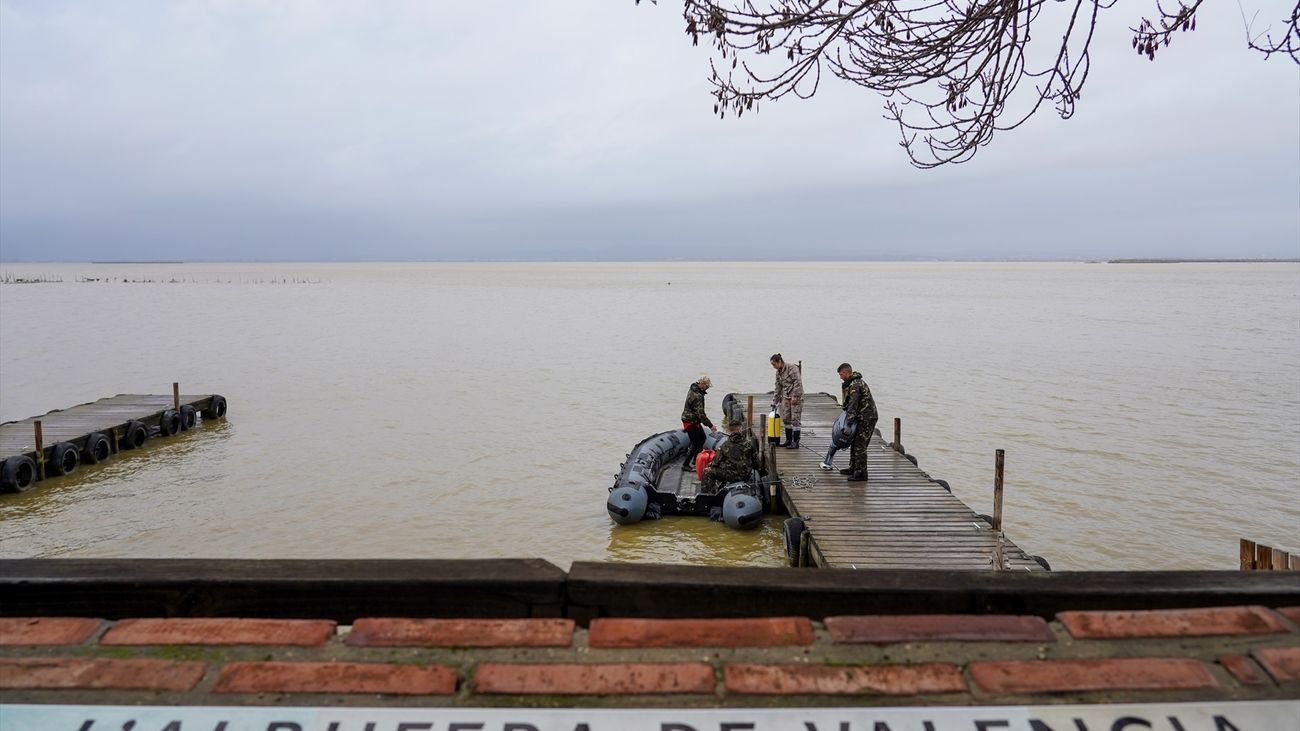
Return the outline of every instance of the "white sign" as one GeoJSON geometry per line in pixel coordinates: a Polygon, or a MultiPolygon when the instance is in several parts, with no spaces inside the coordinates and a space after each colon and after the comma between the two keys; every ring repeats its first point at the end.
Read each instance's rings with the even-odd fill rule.
{"type": "Polygon", "coordinates": [[[0,705],[0,731],[917,731],[1293,731],[1300,728],[1300,702],[1284,701],[1035,706],[761,709],[524,709],[434,708],[185,707],[32,705],[0,705]]]}

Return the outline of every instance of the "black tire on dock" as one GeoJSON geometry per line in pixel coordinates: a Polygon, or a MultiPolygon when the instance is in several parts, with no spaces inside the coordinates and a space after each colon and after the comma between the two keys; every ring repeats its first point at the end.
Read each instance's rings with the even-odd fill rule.
{"type": "Polygon", "coordinates": [[[0,490],[7,492],[24,492],[29,489],[35,484],[37,475],[36,462],[23,454],[6,458],[0,466],[0,490]]]}
{"type": "Polygon", "coordinates": [[[940,479],[935,479],[934,482],[944,488],[947,492],[951,493],[952,491],[950,484],[946,480],[940,479]]]}
{"type": "Polygon", "coordinates": [[[906,454],[902,455],[915,466],[919,466],[916,457],[910,454],[906,454]]]}
{"type": "Polygon", "coordinates": [[[790,566],[798,566],[800,541],[803,533],[806,529],[803,518],[788,518],[783,523],[782,529],[784,549],[790,566]]]}
{"type": "Polygon", "coordinates": [[[52,456],[50,461],[47,465],[47,469],[50,473],[61,476],[73,474],[80,464],[80,455],[75,445],[68,442],[58,442],[52,446],[52,456]]]}
{"type": "Polygon", "coordinates": [[[207,408],[203,409],[202,414],[203,418],[208,419],[215,419],[224,417],[227,410],[227,403],[225,398],[219,395],[214,394],[211,398],[210,402],[207,408]]]}
{"type": "Polygon", "coordinates": [[[170,436],[180,431],[181,427],[181,416],[176,410],[168,409],[161,414],[159,421],[159,432],[160,436],[170,436]]]}
{"type": "Polygon", "coordinates": [[[85,446],[82,451],[81,461],[86,464],[96,464],[107,460],[112,455],[112,447],[111,442],[105,434],[98,432],[94,432],[87,436],[85,446]]]}
{"type": "Polygon", "coordinates": [[[975,518],[982,520],[990,526],[994,523],[992,517],[986,514],[976,514],[975,518]]]}
{"type": "Polygon", "coordinates": [[[1046,559],[1041,556],[1035,555],[1029,555],[1028,557],[1033,560],[1040,565],[1043,569],[1047,571],[1052,571],[1051,567],[1049,563],[1046,559]]]}
{"type": "Polygon", "coordinates": [[[133,420],[126,425],[123,435],[119,442],[120,447],[126,449],[136,449],[141,447],[147,440],[149,435],[147,427],[140,421],[133,420]]]}
{"type": "Polygon", "coordinates": [[[188,430],[195,427],[197,420],[197,413],[194,407],[188,404],[181,406],[180,413],[180,422],[182,430],[188,430]]]}

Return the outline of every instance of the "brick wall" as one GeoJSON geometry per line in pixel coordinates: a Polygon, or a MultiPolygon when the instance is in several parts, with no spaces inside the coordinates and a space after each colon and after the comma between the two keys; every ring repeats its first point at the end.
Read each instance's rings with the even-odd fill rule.
{"type": "Polygon", "coordinates": [[[667,620],[604,618],[583,629],[569,619],[360,619],[347,628],[326,620],[215,619],[132,619],[110,622],[84,618],[0,618],[0,702],[157,703],[228,705],[281,703],[375,705],[478,706],[490,705],[677,706],[989,704],[1300,698],[1300,607],[1241,606],[1161,611],[1069,611],[1049,622],[1037,617],[984,615],[845,616],[814,622],[802,617],[667,620]]]}

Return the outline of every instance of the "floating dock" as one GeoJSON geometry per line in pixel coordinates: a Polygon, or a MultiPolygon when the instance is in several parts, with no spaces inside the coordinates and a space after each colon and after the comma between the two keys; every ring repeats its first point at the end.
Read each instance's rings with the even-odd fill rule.
{"type": "MultiPolygon", "coordinates": [[[[780,502],[792,517],[802,519],[807,538],[798,554],[807,566],[865,569],[928,569],[995,570],[995,554],[1002,553],[1002,570],[1047,571],[1046,562],[1026,553],[993,527],[994,518],[978,514],[949,491],[948,486],[920,469],[908,456],[886,444],[877,430],[868,448],[869,482],[851,484],[837,470],[849,466],[849,449],[837,452],[833,471],[818,468],[831,444],[832,425],[842,407],[829,393],[807,394],[803,405],[801,447],[793,450],[766,445],[764,420],[753,413],[750,426],[763,445],[769,473],[775,468],[780,502]]],[[[772,403],[770,394],[735,394],[742,404],[752,395],[755,411],[772,403]]],[[[793,536],[787,527],[787,542],[793,536]]]]}
{"type": "Polygon", "coordinates": [[[181,396],[178,390],[171,395],[123,394],[22,420],[0,424],[0,492],[22,492],[48,476],[71,474],[81,465],[102,462],[123,450],[139,448],[150,438],[170,435],[192,428],[200,415],[205,419],[224,418],[227,406],[225,398],[216,394],[181,396]]]}

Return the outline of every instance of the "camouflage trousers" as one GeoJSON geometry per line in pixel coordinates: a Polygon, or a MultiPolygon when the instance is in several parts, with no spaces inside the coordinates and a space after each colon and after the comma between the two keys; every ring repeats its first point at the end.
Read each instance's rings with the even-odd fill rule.
{"type": "Polygon", "coordinates": [[[788,427],[800,427],[803,401],[803,396],[783,398],[779,405],[779,411],[783,426],[788,427]]]}
{"type": "Polygon", "coordinates": [[[850,468],[855,472],[867,473],[868,467],[868,461],[867,452],[869,443],[874,434],[877,421],[873,420],[860,424],[851,446],[850,468]]]}
{"type": "Polygon", "coordinates": [[[724,469],[715,463],[711,463],[704,469],[702,483],[703,491],[709,493],[716,493],[720,487],[729,483],[744,480],[750,475],[748,469],[742,472],[735,469],[724,469]]]}

